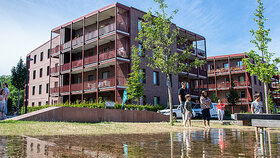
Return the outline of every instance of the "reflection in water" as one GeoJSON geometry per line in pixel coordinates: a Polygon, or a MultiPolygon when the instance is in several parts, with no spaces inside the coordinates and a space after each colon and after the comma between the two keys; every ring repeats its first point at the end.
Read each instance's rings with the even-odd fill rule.
{"type": "Polygon", "coordinates": [[[280,156],[278,149],[280,144],[280,134],[273,133],[269,133],[262,131],[249,132],[232,129],[206,129],[199,131],[193,131],[189,129],[179,133],[146,134],[116,135],[88,136],[39,136],[33,137],[21,136],[0,136],[0,157],[38,157],[42,158],[47,157],[183,157],[264,157],[275,157],[280,156]]]}

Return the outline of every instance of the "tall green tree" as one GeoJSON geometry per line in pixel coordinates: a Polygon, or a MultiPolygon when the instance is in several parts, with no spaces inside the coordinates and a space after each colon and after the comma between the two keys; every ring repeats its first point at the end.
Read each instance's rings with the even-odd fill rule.
{"type": "Polygon", "coordinates": [[[182,43],[187,41],[182,37],[178,42],[176,38],[180,36],[179,32],[179,28],[173,25],[171,21],[178,10],[174,10],[171,14],[167,14],[166,10],[168,7],[164,0],[154,0],[158,5],[158,10],[154,12],[154,16],[152,15],[152,11],[150,10],[143,16],[143,20],[141,23],[141,29],[138,33],[138,38],[137,36],[135,40],[141,42],[144,50],[151,52],[152,55],[145,54],[145,59],[146,57],[148,64],[146,65],[150,67],[154,70],[158,70],[162,73],[166,75],[168,88],[168,97],[170,109],[170,122],[172,126],[172,116],[173,112],[172,107],[171,80],[171,74],[177,75],[178,72],[189,71],[191,67],[198,66],[202,65],[204,62],[197,59],[193,62],[186,65],[186,61],[190,55],[193,50],[191,46],[184,50],[183,53],[172,52],[171,49],[178,43],[182,43]]]}
{"type": "Polygon", "coordinates": [[[257,49],[258,50],[252,50],[248,53],[245,54],[250,58],[246,58],[242,60],[246,65],[246,70],[251,76],[255,75],[259,77],[257,78],[264,83],[265,98],[266,112],[267,113],[269,112],[268,97],[268,84],[270,84],[272,80],[272,77],[279,74],[279,71],[276,70],[276,68],[280,62],[280,58],[274,58],[275,53],[268,52],[268,43],[271,42],[271,38],[269,38],[269,35],[270,29],[266,29],[264,25],[266,20],[268,19],[264,17],[264,8],[263,3],[261,0],[257,0],[257,1],[259,5],[254,14],[255,16],[254,20],[257,24],[258,28],[257,30],[250,30],[251,34],[252,34],[253,38],[250,42],[254,44],[257,49]]]}
{"type": "Polygon", "coordinates": [[[239,100],[240,97],[239,96],[238,92],[234,89],[235,85],[233,81],[231,81],[231,86],[229,90],[229,93],[226,97],[228,102],[231,107],[232,105],[232,113],[234,113],[234,110],[233,109],[236,105],[239,100]]]}
{"type": "Polygon", "coordinates": [[[24,89],[25,84],[26,80],[27,70],[26,65],[24,64],[22,59],[20,57],[19,63],[18,61],[17,66],[12,68],[11,71],[11,75],[12,73],[11,78],[12,76],[11,81],[14,86],[18,91],[18,96],[17,111],[17,115],[18,113],[20,102],[20,91],[24,89]]]}
{"type": "Polygon", "coordinates": [[[144,73],[140,67],[141,60],[138,54],[138,51],[142,52],[142,50],[138,50],[134,45],[132,48],[131,60],[132,64],[131,70],[133,71],[129,74],[129,76],[127,85],[127,89],[128,99],[132,99],[137,102],[138,106],[139,104],[140,99],[144,94],[144,86],[142,82],[143,82],[144,78],[144,73]]]}

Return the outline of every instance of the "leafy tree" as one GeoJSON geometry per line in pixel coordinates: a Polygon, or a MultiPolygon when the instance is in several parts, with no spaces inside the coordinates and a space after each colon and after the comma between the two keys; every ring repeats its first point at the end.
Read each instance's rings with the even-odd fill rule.
{"type": "Polygon", "coordinates": [[[214,92],[210,97],[210,99],[214,102],[219,102],[217,101],[221,98],[217,97],[217,96],[214,92]]]}
{"type": "Polygon", "coordinates": [[[250,58],[246,58],[242,60],[246,65],[246,70],[251,76],[256,75],[260,81],[264,82],[266,113],[270,112],[269,111],[268,96],[268,84],[270,84],[272,80],[272,77],[278,75],[279,73],[280,72],[276,70],[277,65],[280,63],[280,58],[278,58],[272,59],[275,54],[275,53],[268,52],[268,43],[271,42],[271,38],[268,37],[270,30],[271,29],[265,29],[264,23],[268,19],[263,17],[264,9],[263,4],[261,0],[257,0],[257,1],[259,5],[254,14],[255,16],[254,20],[257,24],[259,29],[255,30],[250,30],[251,34],[252,34],[253,38],[250,42],[254,44],[257,49],[257,51],[253,50],[245,54],[250,58]],[[261,53],[261,55],[258,54],[261,53]]]}
{"type": "Polygon", "coordinates": [[[275,111],[275,107],[273,98],[272,97],[271,91],[269,89],[268,94],[268,98],[269,110],[271,111],[275,111]]]}
{"type": "MultiPolygon", "coordinates": [[[[139,51],[134,45],[132,48],[132,52],[131,56],[132,68],[131,66],[132,71],[129,75],[130,77],[128,78],[127,89],[128,99],[132,99],[137,102],[138,105],[139,103],[140,98],[144,95],[144,86],[142,83],[144,79],[144,75],[142,70],[141,70],[139,66],[141,62],[140,58],[138,54],[138,50],[139,51]]],[[[141,49],[140,51],[142,51],[141,49]]]]}
{"type": "MultiPolygon", "coordinates": [[[[240,97],[239,96],[238,92],[234,89],[235,85],[233,81],[231,82],[231,86],[229,90],[229,93],[226,97],[229,104],[229,105],[233,107],[237,105],[236,104],[239,100],[240,97]]],[[[233,111],[232,112],[233,114],[233,111]]]]}
{"type": "Polygon", "coordinates": [[[17,90],[18,88],[18,98],[17,109],[17,113],[18,115],[18,111],[20,107],[19,108],[20,102],[20,91],[24,89],[26,78],[27,69],[25,64],[24,64],[22,59],[20,57],[19,63],[18,61],[17,66],[12,68],[11,73],[12,74],[11,79],[12,84],[14,85],[17,90]]]}
{"type": "Polygon", "coordinates": [[[154,0],[159,6],[158,11],[154,12],[155,16],[152,15],[152,11],[150,10],[143,16],[143,20],[141,23],[141,29],[138,33],[138,37],[136,37],[136,41],[142,42],[142,46],[145,51],[152,52],[152,55],[145,54],[145,58],[147,59],[147,66],[151,67],[154,70],[158,70],[162,73],[166,75],[167,79],[168,91],[168,97],[170,108],[170,123],[172,123],[172,112],[173,114],[172,105],[171,83],[170,79],[172,74],[177,75],[178,72],[187,71],[192,67],[202,65],[204,62],[197,59],[193,62],[192,62],[187,65],[185,63],[189,56],[193,50],[191,46],[184,50],[183,53],[179,53],[171,51],[172,47],[174,47],[177,43],[181,43],[186,42],[186,39],[180,38],[178,42],[176,37],[179,37],[179,28],[173,25],[171,21],[178,10],[174,10],[169,16],[165,10],[169,7],[163,2],[166,0],[154,0]]]}

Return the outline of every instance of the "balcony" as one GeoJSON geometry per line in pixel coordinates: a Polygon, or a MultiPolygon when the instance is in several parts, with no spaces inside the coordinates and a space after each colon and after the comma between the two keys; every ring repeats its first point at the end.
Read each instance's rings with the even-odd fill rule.
{"type": "Polygon", "coordinates": [[[59,69],[58,66],[56,66],[50,69],[50,74],[53,75],[57,74],[59,69]]]}
{"type": "Polygon", "coordinates": [[[98,32],[99,31],[96,30],[92,31],[86,34],[85,37],[85,41],[89,41],[93,39],[97,38],[98,32]]]}
{"type": "Polygon", "coordinates": [[[51,55],[54,56],[59,54],[60,50],[60,45],[57,45],[57,46],[51,49],[51,55]]]}
{"type": "Polygon", "coordinates": [[[59,92],[59,88],[57,87],[52,87],[54,88],[50,88],[50,94],[58,94],[59,92]]]}
{"type": "Polygon", "coordinates": [[[115,30],[115,23],[111,23],[113,24],[110,24],[99,29],[99,36],[102,36],[107,34],[115,30]]]}
{"type": "Polygon", "coordinates": [[[62,73],[64,71],[66,71],[70,69],[70,63],[66,63],[63,65],[61,65],[61,69],[62,73]]]}
{"type": "Polygon", "coordinates": [[[204,50],[199,49],[198,48],[196,52],[196,49],[194,49],[194,53],[203,58],[207,57],[206,56],[206,54],[204,50]]]}
{"type": "Polygon", "coordinates": [[[72,41],[72,47],[77,47],[82,46],[83,42],[83,36],[79,37],[75,37],[72,41]]]}
{"type": "Polygon", "coordinates": [[[60,88],[60,92],[63,93],[68,93],[69,91],[69,85],[65,85],[61,87],[60,88]]]}
{"type": "Polygon", "coordinates": [[[71,84],[71,91],[81,91],[82,89],[82,83],[74,83],[76,84],[71,84]]]}
{"type": "MultiPolygon", "coordinates": [[[[221,83],[217,83],[217,89],[226,89],[226,90],[230,88],[230,83],[228,82],[225,82],[221,83]]],[[[241,82],[234,81],[235,87],[235,88],[239,89],[237,88],[243,88],[247,86],[246,83],[246,81],[239,81],[241,82]]],[[[210,90],[215,90],[216,86],[215,84],[208,84],[209,91],[210,90]]],[[[248,83],[248,86],[250,86],[250,83],[248,83]]]]}
{"type": "Polygon", "coordinates": [[[84,65],[87,65],[92,64],[97,62],[97,55],[93,55],[95,56],[90,56],[85,58],[84,61],[84,65]]]}
{"type": "MultiPolygon", "coordinates": [[[[208,74],[209,76],[214,75],[215,71],[216,73],[216,75],[225,75],[229,74],[229,69],[227,68],[221,68],[214,70],[215,69],[209,70],[208,69],[208,74]]],[[[245,71],[245,67],[231,67],[230,70],[231,73],[244,73],[245,71]]]]}
{"type": "Polygon", "coordinates": [[[98,88],[102,88],[100,89],[104,88],[111,87],[115,86],[114,82],[115,84],[115,78],[109,78],[107,79],[103,79],[99,80],[98,84],[98,88]]]}
{"type": "Polygon", "coordinates": [[[102,61],[107,60],[113,58],[115,58],[115,50],[109,50],[111,51],[104,52],[99,54],[99,61],[102,61]]]}
{"type": "Polygon", "coordinates": [[[75,68],[83,66],[82,65],[82,59],[78,60],[72,61],[72,69],[75,68]]]}
{"type": "Polygon", "coordinates": [[[64,50],[70,48],[71,42],[72,41],[69,41],[63,44],[62,45],[62,50],[64,50]]]}
{"type": "Polygon", "coordinates": [[[231,67],[231,73],[241,73],[245,72],[246,68],[245,70],[245,66],[240,66],[242,67],[231,67]]]}
{"type": "Polygon", "coordinates": [[[90,90],[96,90],[96,83],[98,82],[94,81],[85,81],[84,84],[84,90],[88,91],[87,90],[89,91],[90,90]]]}

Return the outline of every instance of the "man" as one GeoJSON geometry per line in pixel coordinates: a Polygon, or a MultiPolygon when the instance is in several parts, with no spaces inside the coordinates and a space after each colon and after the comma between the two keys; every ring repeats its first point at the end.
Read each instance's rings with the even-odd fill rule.
{"type": "Polygon", "coordinates": [[[181,107],[182,119],[183,124],[184,126],[185,118],[185,111],[184,104],[186,100],[185,96],[187,95],[186,82],[182,81],[184,82],[181,82],[181,87],[178,91],[178,95],[179,101],[181,107]]]}
{"type": "Polygon", "coordinates": [[[262,114],[263,112],[262,107],[263,109],[263,105],[261,101],[261,97],[259,93],[256,93],[254,96],[255,101],[253,102],[252,103],[251,108],[252,114],[262,114]]]}
{"type": "Polygon", "coordinates": [[[5,101],[5,114],[7,117],[7,105],[9,92],[8,85],[7,83],[4,83],[3,88],[4,86],[5,94],[5,98],[6,96],[5,101]]]}

